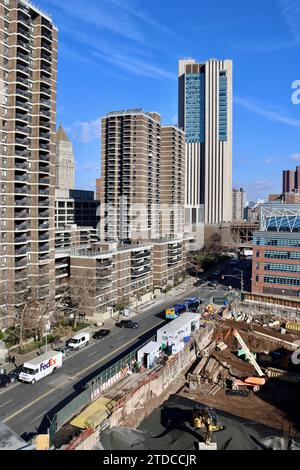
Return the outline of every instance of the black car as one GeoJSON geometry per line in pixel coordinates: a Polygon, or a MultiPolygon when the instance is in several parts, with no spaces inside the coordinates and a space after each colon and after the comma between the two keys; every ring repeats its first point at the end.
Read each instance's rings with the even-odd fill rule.
{"type": "Polygon", "coordinates": [[[215,282],[209,282],[208,287],[215,288],[217,287],[217,283],[215,282]]]}
{"type": "Polygon", "coordinates": [[[100,330],[99,330],[95,332],[94,333],[92,337],[95,339],[102,339],[108,336],[111,332],[110,330],[106,329],[102,329],[100,330]]]}
{"type": "Polygon", "coordinates": [[[199,279],[201,280],[197,280],[193,285],[194,287],[198,287],[204,284],[205,282],[206,281],[199,279]]]}
{"type": "Polygon", "coordinates": [[[15,369],[8,373],[8,376],[11,383],[12,381],[12,383],[17,381],[21,372],[23,366],[18,366],[20,367],[16,367],[15,369]]]}
{"type": "Polygon", "coordinates": [[[0,374],[0,388],[5,387],[7,387],[9,385],[10,381],[9,376],[4,374],[0,374]]]}
{"type": "Polygon", "coordinates": [[[138,322],[131,320],[121,320],[120,322],[116,323],[116,326],[122,328],[124,328],[137,329],[139,326],[138,322]]]}

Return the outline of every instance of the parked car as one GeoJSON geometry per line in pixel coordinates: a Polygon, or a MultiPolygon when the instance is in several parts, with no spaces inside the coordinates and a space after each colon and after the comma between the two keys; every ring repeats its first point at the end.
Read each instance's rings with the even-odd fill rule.
{"type": "Polygon", "coordinates": [[[16,382],[18,379],[22,369],[23,365],[16,367],[15,369],[8,373],[8,376],[11,383],[16,382]]]}
{"type": "Polygon", "coordinates": [[[100,330],[99,330],[95,332],[94,333],[92,337],[95,339],[102,339],[108,336],[111,332],[110,330],[106,329],[102,329],[100,330]]]}
{"type": "Polygon", "coordinates": [[[138,322],[131,320],[121,320],[120,322],[116,323],[116,326],[122,328],[124,328],[137,329],[139,326],[138,322]]]}
{"type": "Polygon", "coordinates": [[[83,332],[85,333],[79,333],[72,337],[67,346],[68,348],[73,350],[77,350],[89,344],[90,336],[91,335],[87,332],[83,332]]]}
{"type": "Polygon", "coordinates": [[[61,345],[63,346],[58,346],[54,347],[54,351],[59,352],[61,352],[63,356],[63,358],[67,357],[70,353],[70,349],[66,346],[61,345]]]}
{"type": "Polygon", "coordinates": [[[5,374],[0,374],[0,388],[5,387],[7,387],[9,385],[10,381],[9,376],[5,374]]]}
{"type": "Polygon", "coordinates": [[[209,282],[208,286],[212,288],[216,288],[217,287],[217,283],[215,282],[209,282]]]}
{"type": "Polygon", "coordinates": [[[205,282],[204,280],[200,279],[196,281],[193,285],[194,287],[198,287],[204,284],[205,282]]]}

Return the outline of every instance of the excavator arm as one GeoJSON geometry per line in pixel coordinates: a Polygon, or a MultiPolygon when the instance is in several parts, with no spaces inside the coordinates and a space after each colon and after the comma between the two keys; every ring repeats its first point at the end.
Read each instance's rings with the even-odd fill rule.
{"type": "Polygon", "coordinates": [[[250,350],[237,330],[233,330],[233,334],[241,346],[247,353],[247,354],[249,361],[253,366],[257,372],[260,378],[261,377],[266,376],[258,364],[254,356],[250,350]]]}

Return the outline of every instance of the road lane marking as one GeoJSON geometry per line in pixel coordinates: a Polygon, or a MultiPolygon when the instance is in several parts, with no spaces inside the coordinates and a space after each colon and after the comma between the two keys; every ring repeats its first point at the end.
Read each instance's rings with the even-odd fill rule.
{"type": "Polygon", "coordinates": [[[0,404],[0,408],[12,402],[14,400],[12,399],[10,400],[5,403],[1,405],[0,404]]]}
{"type": "Polygon", "coordinates": [[[96,351],[88,355],[88,357],[92,357],[94,355],[98,353],[98,351],[96,351]]]}
{"type": "Polygon", "coordinates": [[[35,418],[31,421],[29,422],[32,423],[41,417],[45,415],[46,411],[42,413],[37,417],[35,418]]]}
{"type": "MultiPolygon", "coordinates": [[[[136,341],[136,337],[126,343],[122,345],[117,349],[108,354],[104,357],[103,357],[96,362],[85,369],[81,371],[74,375],[73,374],[73,378],[75,378],[85,373],[107,359],[113,355],[114,355],[119,351],[128,346],[132,343],[136,341]]],[[[32,401],[22,408],[6,418],[6,419],[1,422],[5,423],[9,421],[24,411],[40,401],[46,397],[52,394],[58,390],[56,389],[52,389],[43,395],[32,401]]],[[[155,325],[150,328],[142,333],[143,335],[147,333],[152,330],[155,326],[155,325]]]]}
{"type": "Polygon", "coordinates": [[[53,393],[57,389],[54,389],[47,392],[43,395],[41,396],[29,403],[25,406],[8,417],[6,419],[2,420],[3,424],[7,422],[27,409],[44,398],[48,396],[53,393]]]}

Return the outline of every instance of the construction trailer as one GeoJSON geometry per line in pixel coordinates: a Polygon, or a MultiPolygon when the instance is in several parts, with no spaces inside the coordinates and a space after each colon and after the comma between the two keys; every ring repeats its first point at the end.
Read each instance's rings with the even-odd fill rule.
{"type": "Polygon", "coordinates": [[[155,361],[159,359],[160,356],[162,351],[162,346],[161,344],[157,342],[152,341],[146,345],[137,352],[137,361],[142,364],[145,368],[150,368],[154,365],[155,361]]]}
{"type": "Polygon", "coordinates": [[[200,328],[200,314],[185,313],[176,319],[172,321],[168,324],[157,330],[157,342],[161,345],[163,350],[170,348],[172,348],[172,353],[175,354],[183,349],[185,344],[190,340],[191,336],[197,332],[200,328]]]}

